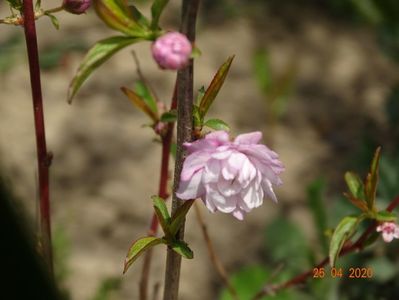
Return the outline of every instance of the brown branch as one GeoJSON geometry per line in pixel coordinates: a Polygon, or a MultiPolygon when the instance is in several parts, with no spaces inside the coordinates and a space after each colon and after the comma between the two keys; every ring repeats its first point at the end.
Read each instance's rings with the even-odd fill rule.
{"type": "Polygon", "coordinates": [[[52,155],[47,153],[44,118],[43,105],[41,86],[39,59],[35,22],[35,18],[32,0],[24,0],[23,5],[24,27],[26,43],[28,55],[33,105],[34,118],[36,141],[37,150],[38,172],[40,206],[41,242],[45,259],[47,262],[50,272],[53,273],[51,237],[50,205],[49,192],[49,168],[51,161],[52,155]]]}
{"type": "MultiPolygon", "coordinates": [[[[313,267],[309,270],[300,274],[289,280],[281,284],[273,285],[265,285],[251,300],[258,300],[265,296],[272,295],[280,290],[297,285],[306,281],[313,273],[313,268],[320,268],[326,265],[329,261],[329,257],[327,255],[320,263],[313,267]]],[[[375,220],[353,244],[346,244],[342,249],[339,254],[339,256],[343,256],[349,253],[362,250],[365,246],[365,243],[369,237],[371,233],[375,231],[377,224],[375,220]]],[[[399,205],[399,195],[391,201],[391,202],[386,209],[389,213],[390,212],[399,205]]]]}
{"type": "Polygon", "coordinates": [[[222,263],[217,255],[215,250],[211,239],[208,233],[207,227],[203,219],[199,206],[197,201],[195,204],[195,209],[197,220],[200,225],[204,240],[205,240],[209,255],[214,266],[222,280],[224,284],[227,288],[231,295],[233,299],[238,300],[238,296],[237,292],[233,286],[230,282],[228,278],[227,273],[222,263]]]}
{"type": "MultiPolygon", "coordinates": [[[[193,118],[192,114],[193,108],[193,60],[190,60],[188,66],[179,71],[177,76],[177,146],[174,179],[172,207],[172,215],[174,215],[177,209],[182,205],[182,201],[175,196],[175,192],[179,184],[181,172],[186,154],[183,147],[183,142],[188,142],[192,140],[192,130],[193,118]]],[[[181,263],[181,256],[175,252],[169,247],[167,253],[165,276],[164,295],[163,300],[177,300],[178,296],[179,283],[181,263]]],[[[181,32],[186,35],[193,44],[195,40],[196,21],[199,5],[199,0],[182,0],[182,15],[181,32]]],[[[184,237],[184,222],[176,236],[181,241],[184,237]]]]}

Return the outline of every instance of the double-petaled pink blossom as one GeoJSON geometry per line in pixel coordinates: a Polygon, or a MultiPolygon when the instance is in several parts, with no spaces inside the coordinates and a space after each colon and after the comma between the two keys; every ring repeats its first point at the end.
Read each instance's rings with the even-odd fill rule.
{"type": "Polygon", "coordinates": [[[393,222],[383,222],[383,223],[378,226],[377,225],[376,231],[378,232],[382,232],[382,236],[384,241],[388,243],[392,241],[394,238],[399,239],[399,225],[393,222]]]}
{"type": "Polygon", "coordinates": [[[284,168],[277,154],[264,145],[259,144],[262,137],[261,132],[254,132],[240,135],[231,141],[227,132],[223,131],[217,131],[207,135],[202,139],[184,145],[188,151],[188,155],[184,162],[179,188],[176,194],[180,199],[186,200],[200,198],[211,212],[219,211],[225,213],[232,213],[238,220],[243,220],[245,214],[263,204],[264,195],[276,202],[277,200],[272,187],[282,184],[279,174],[283,172],[284,168]]]}
{"type": "Polygon", "coordinates": [[[162,36],[157,39],[152,45],[152,53],[153,57],[161,69],[177,70],[182,68],[187,65],[191,55],[192,47],[190,42],[185,35],[178,32],[169,32],[162,36]]]}

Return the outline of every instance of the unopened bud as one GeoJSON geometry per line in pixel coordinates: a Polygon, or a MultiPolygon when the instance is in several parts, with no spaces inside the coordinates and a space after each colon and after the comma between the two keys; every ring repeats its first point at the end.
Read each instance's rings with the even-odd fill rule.
{"type": "Polygon", "coordinates": [[[152,45],[152,54],[155,60],[162,69],[178,70],[186,66],[189,60],[192,51],[192,47],[190,42],[185,35],[177,32],[170,32],[158,38],[152,45]]]}
{"type": "Polygon", "coordinates": [[[88,8],[89,8],[91,4],[91,0],[64,0],[63,3],[63,9],[73,14],[81,14],[85,13],[88,8]]]}

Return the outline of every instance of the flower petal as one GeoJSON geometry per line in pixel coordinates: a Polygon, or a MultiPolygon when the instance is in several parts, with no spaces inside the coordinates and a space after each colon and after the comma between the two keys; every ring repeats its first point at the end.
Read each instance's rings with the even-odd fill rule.
{"type": "Polygon", "coordinates": [[[239,208],[235,208],[237,209],[233,211],[232,214],[234,217],[241,221],[244,219],[245,212],[239,208]]]}
{"type": "Polygon", "coordinates": [[[195,199],[203,195],[205,191],[205,189],[201,182],[202,175],[204,170],[200,170],[193,174],[189,181],[180,181],[179,187],[176,193],[177,197],[183,200],[186,200],[195,199]]]}
{"type": "Polygon", "coordinates": [[[239,135],[235,138],[234,143],[235,144],[258,144],[259,142],[262,138],[262,133],[259,131],[255,131],[257,132],[253,132],[239,135]]]}
{"type": "Polygon", "coordinates": [[[209,160],[210,156],[211,155],[207,152],[198,151],[193,153],[186,158],[183,165],[183,169],[181,175],[181,180],[186,181],[188,181],[193,175],[196,172],[204,167],[206,162],[209,160]]]}

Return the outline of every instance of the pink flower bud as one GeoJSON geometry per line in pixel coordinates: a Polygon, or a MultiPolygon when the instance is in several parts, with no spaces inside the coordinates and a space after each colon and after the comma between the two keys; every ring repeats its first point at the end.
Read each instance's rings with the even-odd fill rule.
{"type": "Polygon", "coordinates": [[[180,199],[185,200],[200,198],[211,212],[219,211],[225,213],[230,213],[239,220],[243,220],[245,214],[253,209],[262,205],[264,196],[277,202],[272,186],[282,184],[279,174],[283,172],[284,168],[277,154],[265,146],[259,143],[262,137],[261,132],[254,132],[237,136],[234,141],[230,141],[228,133],[224,131],[217,131],[206,135],[203,139],[184,144],[189,154],[184,162],[179,187],[176,194],[180,199]]]}
{"type": "Polygon", "coordinates": [[[91,0],[64,0],[63,3],[63,9],[73,14],[81,14],[85,13],[88,8],[89,8],[91,4],[91,0]]]}
{"type": "Polygon", "coordinates": [[[378,232],[382,232],[382,236],[384,241],[388,243],[392,241],[394,238],[399,239],[399,225],[393,222],[383,222],[383,223],[378,226],[377,225],[376,231],[378,232]]]}
{"type": "Polygon", "coordinates": [[[185,35],[177,32],[171,32],[162,36],[155,41],[152,45],[152,54],[155,60],[162,69],[178,70],[186,66],[190,58],[192,47],[190,42],[185,35]]]}

